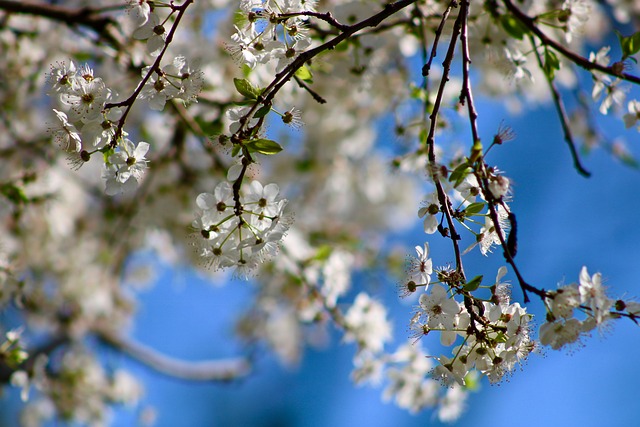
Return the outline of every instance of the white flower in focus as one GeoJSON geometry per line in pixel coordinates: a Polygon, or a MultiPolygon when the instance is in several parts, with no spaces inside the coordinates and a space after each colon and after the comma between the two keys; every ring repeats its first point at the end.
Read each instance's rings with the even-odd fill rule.
{"type": "MultiPolygon", "coordinates": [[[[159,75],[155,74],[152,78],[149,78],[140,94],[140,98],[147,100],[151,109],[158,111],[163,110],[166,102],[176,97],[180,94],[180,88],[171,83],[164,75],[159,75]]],[[[150,67],[145,67],[143,70],[143,75],[146,75],[150,67]]]]}
{"type": "Polygon", "coordinates": [[[277,184],[273,183],[267,185],[263,187],[260,182],[255,180],[250,183],[249,188],[245,196],[245,206],[248,210],[257,215],[264,215],[270,217],[276,215],[277,209],[276,199],[279,193],[279,188],[277,184]]]}
{"type": "Polygon", "coordinates": [[[53,109],[58,119],[58,120],[49,130],[55,140],[62,149],[66,151],[79,152],[82,150],[82,143],[80,134],[74,125],[70,123],[67,116],[64,112],[53,109]]]}
{"type": "Polygon", "coordinates": [[[481,196],[481,192],[479,184],[475,175],[470,174],[465,177],[465,179],[455,188],[466,202],[472,203],[476,202],[476,197],[481,196]]]}
{"type": "Polygon", "coordinates": [[[507,274],[507,269],[504,265],[498,269],[495,283],[492,288],[492,292],[493,296],[492,301],[500,306],[508,306],[510,303],[511,293],[510,284],[507,282],[501,282],[502,278],[507,274]]]}
{"type": "Polygon", "coordinates": [[[457,383],[458,385],[463,386],[465,385],[465,377],[469,372],[466,366],[459,358],[455,358],[453,361],[445,356],[440,356],[436,358],[440,364],[433,370],[433,377],[442,381],[445,385],[449,386],[457,383]]]}
{"type": "Polygon", "coordinates": [[[70,61],[68,65],[63,62],[51,67],[51,71],[47,74],[46,81],[48,88],[47,95],[54,97],[59,94],[72,92],[77,86],[78,71],[74,62],[70,61]]]}
{"type": "MultiPolygon", "coordinates": [[[[230,121],[229,128],[230,133],[235,133],[240,129],[241,125],[240,120],[250,111],[250,107],[235,107],[228,109],[225,113],[225,117],[230,121]]],[[[245,126],[252,127],[258,123],[258,119],[252,117],[245,126]]]]}
{"type": "Polygon", "coordinates": [[[424,248],[416,245],[415,249],[417,253],[417,257],[412,256],[408,257],[408,267],[409,279],[415,282],[419,285],[429,285],[430,281],[430,274],[432,274],[432,261],[429,257],[429,246],[425,241],[424,248]]]}
{"type": "Polygon", "coordinates": [[[282,45],[276,48],[271,51],[272,57],[278,60],[276,68],[277,73],[281,72],[286,66],[293,62],[298,55],[303,52],[311,45],[311,41],[306,38],[296,40],[292,45],[282,45]]]}
{"type": "Polygon", "coordinates": [[[149,3],[145,0],[128,0],[127,12],[133,19],[135,23],[138,27],[143,26],[148,20],[150,16],[151,12],[151,8],[149,3]]]}
{"type": "Polygon", "coordinates": [[[492,174],[489,178],[489,190],[495,199],[500,199],[508,193],[510,187],[510,183],[509,179],[502,175],[498,175],[492,174]]]}
{"type": "Polygon", "coordinates": [[[93,78],[90,74],[86,78],[77,79],[80,83],[74,90],[60,94],[60,99],[62,103],[70,107],[70,120],[75,121],[89,122],[97,119],[100,115],[106,102],[110,99],[111,92],[100,78],[93,78]]]}
{"type": "Polygon", "coordinates": [[[103,171],[103,177],[106,181],[106,188],[105,193],[108,195],[114,195],[121,192],[128,192],[136,188],[144,173],[147,167],[147,160],[145,156],[149,149],[149,144],[145,142],[140,142],[136,147],[133,142],[126,138],[118,142],[118,151],[109,157],[109,163],[103,171]]]}
{"type": "Polygon", "coordinates": [[[148,17],[148,20],[141,26],[133,32],[133,38],[140,40],[147,40],[147,44],[146,47],[149,54],[154,57],[159,55],[164,46],[166,38],[166,30],[160,23],[160,19],[156,13],[152,12],[148,17]]]}
{"type": "Polygon", "coordinates": [[[595,319],[598,325],[602,324],[602,322],[610,317],[610,310],[614,303],[614,301],[608,298],[605,293],[605,289],[602,285],[601,280],[601,274],[597,273],[592,276],[589,275],[586,266],[581,269],[579,281],[580,282],[579,289],[581,303],[591,309],[591,314],[595,319]]]}
{"type": "Polygon", "coordinates": [[[276,254],[289,226],[288,221],[282,218],[287,199],[277,199],[279,191],[277,184],[269,184],[263,187],[258,181],[252,182],[247,193],[234,194],[234,189],[229,181],[223,181],[216,186],[214,193],[201,193],[195,201],[199,209],[192,226],[196,232],[194,236],[196,241],[193,245],[201,257],[206,259],[210,268],[217,269],[235,267],[234,276],[247,280],[259,264],[276,254]],[[238,197],[239,209],[236,201],[238,197]]]}
{"type": "Polygon", "coordinates": [[[419,218],[424,218],[424,229],[425,233],[429,234],[433,234],[437,229],[438,223],[436,215],[440,212],[440,208],[437,193],[433,191],[422,203],[423,207],[419,209],[418,214],[419,218]]]}
{"type": "MultiPolygon", "coordinates": [[[[480,232],[476,237],[476,242],[471,245],[462,253],[465,254],[472,250],[474,247],[479,245],[481,253],[486,256],[491,251],[494,244],[500,245],[501,241],[495,226],[489,214],[487,214],[485,218],[485,225],[481,228],[480,232]]],[[[506,239],[506,233],[510,225],[508,221],[508,214],[502,205],[497,205],[496,209],[498,217],[499,225],[503,239],[506,239]]]]}
{"type": "Polygon", "coordinates": [[[111,142],[115,135],[117,127],[116,123],[120,118],[122,114],[122,110],[119,108],[111,108],[106,113],[99,116],[94,120],[86,123],[82,128],[82,134],[87,144],[88,145],[95,149],[101,149],[111,142]]]}
{"type": "Polygon", "coordinates": [[[453,329],[455,322],[455,316],[459,313],[460,309],[459,305],[454,299],[449,297],[445,288],[438,284],[433,284],[430,289],[430,292],[422,294],[419,300],[421,308],[428,318],[427,323],[429,328],[436,328],[453,329]]]}

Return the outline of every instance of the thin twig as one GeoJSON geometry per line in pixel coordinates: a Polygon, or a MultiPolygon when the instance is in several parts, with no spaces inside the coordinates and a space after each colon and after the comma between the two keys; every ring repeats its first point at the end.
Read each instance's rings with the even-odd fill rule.
{"type": "Polygon", "coordinates": [[[298,85],[309,93],[315,101],[321,104],[323,104],[327,103],[326,99],[325,99],[310,87],[308,84],[298,77],[294,75],[294,78],[298,85]]]}
{"type": "Polygon", "coordinates": [[[541,57],[539,53],[533,36],[530,36],[530,41],[539,66],[545,75],[548,85],[550,89],[556,110],[561,123],[564,135],[564,138],[570,150],[574,165],[579,174],[585,177],[590,177],[591,173],[584,168],[581,163],[572,134],[571,129],[569,125],[569,121],[563,101],[554,83],[553,79],[544,69],[544,65],[541,57]]]}
{"type": "Polygon", "coordinates": [[[300,12],[286,13],[278,15],[278,18],[287,18],[299,16],[307,16],[316,18],[326,22],[330,25],[336,28],[341,31],[343,31],[348,28],[348,25],[342,24],[335,19],[330,12],[323,13],[307,11],[302,11],[300,12]]]}
{"type": "Polygon", "coordinates": [[[434,59],[437,53],[437,48],[439,41],[441,35],[445,24],[452,9],[452,8],[457,6],[457,0],[452,0],[447,7],[444,12],[440,23],[438,27],[435,32],[435,37],[433,45],[428,61],[424,65],[422,69],[422,76],[427,77],[429,73],[433,59],[434,59]]]}
{"type": "Polygon", "coordinates": [[[456,230],[451,211],[450,201],[440,181],[435,154],[435,133],[437,125],[438,116],[445,88],[449,78],[450,69],[454,55],[458,37],[461,31],[461,15],[459,15],[455,22],[448,50],[443,63],[443,73],[438,90],[431,115],[429,116],[430,122],[429,131],[426,140],[428,155],[428,167],[437,192],[438,200],[446,218],[456,258],[456,270],[464,279],[464,271],[461,256],[461,252],[458,243],[460,237],[456,230]]]}

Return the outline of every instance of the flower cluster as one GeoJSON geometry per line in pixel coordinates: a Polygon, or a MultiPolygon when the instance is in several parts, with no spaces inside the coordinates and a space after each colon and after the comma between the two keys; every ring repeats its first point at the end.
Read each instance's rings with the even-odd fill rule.
{"type": "Polygon", "coordinates": [[[301,12],[315,12],[315,0],[243,0],[240,4],[240,12],[236,27],[236,32],[232,36],[233,43],[228,46],[229,51],[236,62],[254,68],[258,63],[263,64],[273,61],[277,61],[276,72],[282,71],[301,52],[307,49],[312,43],[305,30],[306,18],[301,12]]]}
{"type": "Polygon", "coordinates": [[[146,154],[149,148],[149,143],[141,142],[136,145],[126,137],[119,122],[123,112],[120,107],[107,108],[106,104],[112,98],[112,92],[100,77],[95,77],[93,70],[88,64],[78,68],[74,62],[68,63],[59,63],[52,67],[47,79],[49,88],[48,93],[57,103],[59,109],[53,109],[58,121],[50,127],[50,133],[61,148],[66,151],[73,167],[78,168],[91,159],[94,154],[103,153],[104,164],[102,174],[106,194],[111,195],[136,189],[147,167],[146,154]]]}
{"type": "Polygon", "coordinates": [[[615,301],[606,295],[606,289],[602,284],[602,278],[600,273],[589,275],[587,268],[583,267],[579,276],[579,282],[560,287],[555,291],[550,292],[545,301],[547,309],[547,321],[540,327],[540,340],[542,344],[550,346],[555,350],[574,343],[579,343],[582,336],[587,335],[596,328],[603,328],[609,320],[624,315],[635,320],[640,313],[640,304],[636,302],[619,300],[615,301]],[[583,320],[574,318],[576,310],[586,314],[583,320]]]}
{"type": "Polygon", "coordinates": [[[229,182],[223,181],[217,185],[213,193],[201,193],[195,201],[199,209],[197,216],[192,225],[196,232],[196,247],[200,255],[206,259],[210,267],[217,269],[235,267],[235,274],[239,277],[247,279],[255,267],[266,259],[274,255],[289,226],[288,221],[282,217],[287,200],[278,197],[279,187],[274,183],[263,186],[259,181],[253,181],[246,187],[244,194],[233,188],[229,182]]]}
{"type": "MultiPolygon", "coordinates": [[[[151,109],[161,111],[164,107],[167,101],[174,99],[179,99],[186,103],[188,102],[197,101],[197,96],[201,89],[204,82],[203,77],[203,73],[198,69],[191,67],[184,56],[176,56],[171,64],[154,72],[152,77],[148,79],[140,95],[141,98],[147,100],[151,109]]],[[[149,66],[142,69],[142,77],[146,76],[151,70],[149,66]]]]}
{"type": "Polygon", "coordinates": [[[435,369],[433,374],[448,384],[455,382],[465,386],[465,377],[474,369],[487,376],[492,383],[499,382],[517,366],[523,362],[536,346],[530,335],[530,323],[532,316],[517,303],[510,303],[509,298],[504,298],[498,303],[479,301],[465,293],[463,302],[455,300],[456,291],[447,291],[442,285],[434,284],[428,293],[422,294],[418,311],[411,321],[411,328],[415,330],[417,336],[425,335],[433,331],[440,331],[440,342],[447,347],[457,343],[458,337],[463,337],[463,342],[452,349],[453,357],[440,356],[436,359],[441,363],[435,369]]]}

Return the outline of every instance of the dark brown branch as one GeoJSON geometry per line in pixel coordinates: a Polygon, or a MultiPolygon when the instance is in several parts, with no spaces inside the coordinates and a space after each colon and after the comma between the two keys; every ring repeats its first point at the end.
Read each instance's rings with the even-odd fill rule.
{"type": "Polygon", "coordinates": [[[460,39],[463,58],[462,64],[463,78],[463,85],[460,97],[460,102],[464,105],[466,100],[472,134],[473,144],[480,140],[477,125],[478,114],[475,107],[471,86],[469,71],[471,62],[469,48],[467,31],[468,27],[469,0],[463,0],[462,4],[461,13],[463,16],[463,20],[460,39]]]}
{"type": "Polygon", "coordinates": [[[539,66],[545,75],[548,85],[550,89],[556,110],[562,126],[565,141],[569,148],[573,160],[574,166],[578,172],[585,177],[590,177],[591,174],[582,166],[575,144],[571,129],[569,125],[569,121],[563,101],[556,87],[552,77],[544,70],[544,65],[541,57],[538,51],[534,38],[530,35],[530,40],[539,66]]]}
{"type": "Polygon", "coordinates": [[[323,104],[327,103],[327,102],[324,98],[311,88],[308,84],[298,77],[294,75],[294,78],[298,85],[309,93],[315,101],[321,104],[323,104]]]}
{"type": "Polygon", "coordinates": [[[445,215],[450,231],[450,235],[454,249],[456,260],[456,270],[464,279],[464,271],[461,256],[462,255],[458,244],[460,237],[456,230],[451,211],[450,201],[440,181],[435,155],[435,134],[438,117],[445,87],[449,79],[450,68],[452,63],[458,38],[461,32],[462,18],[461,13],[456,20],[454,26],[448,50],[443,63],[443,73],[430,118],[430,125],[428,134],[426,140],[428,155],[428,164],[429,172],[435,185],[439,202],[442,210],[445,215]]]}
{"type": "Polygon", "coordinates": [[[26,14],[43,17],[62,22],[71,26],[77,25],[81,25],[93,28],[97,30],[103,29],[106,25],[114,23],[113,18],[106,16],[100,16],[104,12],[104,8],[92,8],[88,7],[76,8],[69,8],[50,4],[34,3],[22,1],[18,1],[0,0],[0,9],[10,13],[26,14]]]}
{"type": "Polygon", "coordinates": [[[247,376],[250,371],[250,366],[247,360],[239,358],[200,362],[191,362],[179,360],[160,354],[154,350],[141,344],[110,332],[100,331],[97,335],[101,341],[145,365],[159,372],[172,377],[194,381],[229,381],[247,376]]]}
{"type": "Polygon", "coordinates": [[[164,46],[147,73],[140,82],[131,96],[124,101],[117,103],[109,103],[105,105],[105,109],[116,107],[125,106],[126,107],[118,123],[118,126],[114,140],[116,140],[121,137],[123,128],[127,117],[134,103],[144,87],[147,81],[151,78],[152,74],[160,69],[160,64],[168,47],[172,41],[175,33],[180,22],[189,5],[196,0],[186,0],[182,5],[173,7],[173,11],[179,11],[164,42],[164,46]]]}
{"type": "Polygon", "coordinates": [[[528,16],[519,9],[509,0],[503,0],[506,7],[520,22],[540,40],[543,45],[548,46],[552,48],[560,53],[572,62],[581,67],[589,71],[598,71],[640,85],[640,77],[623,72],[619,72],[612,66],[606,66],[589,61],[588,59],[572,51],[545,35],[538,27],[535,19],[528,16]]]}
{"type": "Polygon", "coordinates": [[[422,69],[422,76],[427,77],[429,73],[433,59],[434,59],[437,53],[437,48],[439,41],[441,35],[445,24],[452,9],[458,3],[454,0],[449,3],[442,16],[441,22],[435,32],[435,37],[433,45],[428,61],[424,65],[422,69]]]}
{"type": "Polygon", "coordinates": [[[323,13],[307,11],[303,11],[301,12],[279,14],[277,18],[288,18],[298,16],[307,16],[316,18],[326,22],[330,25],[342,31],[348,29],[348,25],[342,24],[335,19],[330,12],[323,13]]]}
{"type": "Polygon", "coordinates": [[[108,8],[93,8],[89,7],[75,8],[71,8],[49,4],[35,3],[20,1],[0,0],[0,9],[8,13],[25,14],[45,18],[64,23],[70,27],[83,26],[91,29],[101,36],[102,38],[115,46],[119,46],[121,43],[114,35],[107,30],[109,26],[116,26],[116,22],[112,17],[104,15],[105,11],[124,8],[124,4],[108,8]]]}

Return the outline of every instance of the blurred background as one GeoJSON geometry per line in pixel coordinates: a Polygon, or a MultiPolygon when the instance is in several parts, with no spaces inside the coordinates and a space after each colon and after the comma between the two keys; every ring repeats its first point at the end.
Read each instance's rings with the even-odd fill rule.
{"type": "MultiPolygon", "coordinates": [[[[520,245],[517,260],[528,282],[547,289],[577,281],[580,268],[586,264],[590,273],[601,272],[612,298],[638,299],[640,270],[640,197],[637,189],[640,182],[639,170],[622,165],[602,151],[583,158],[593,177],[586,179],[575,172],[555,114],[547,107],[507,121],[517,134],[517,139],[492,151],[489,161],[501,167],[513,181],[513,209],[518,215],[520,245]]],[[[145,385],[145,398],[136,408],[118,408],[114,414],[114,426],[136,426],[141,416],[156,415],[156,426],[350,427],[356,425],[375,427],[442,425],[430,411],[412,415],[381,399],[381,389],[354,386],[349,378],[355,346],[340,343],[340,333],[330,328],[331,340],[318,348],[307,349],[299,366],[283,367],[268,353],[258,357],[253,374],[244,380],[227,384],[200,384],[168,378],[108,349],[103,352],[107,366],[124,367],[132,371],[145,385]]],[[[470,395],[467,411],[455,425],[480,427],[513,425],[537,427],[543,425],[572,426],[635,425],[640,414],[636,396],[640,373],[637,355],[640,350],[640,327],[622,318],[577,346],[561,351],[546,350],[530,357],[524,369],[495,387],[483,380],[479,391],[470,395]]],[[[195,360],[237,356],[243,351],[233,336],[233,320],[252,293],[252,284],[234,280],[224,286],[213,285],[195,271],[173,269],[156,263],[157,284],[140,293],[140,309],[132,334],[139,341],[173,357],[195,360]]],[[[366,271],[355,279],[353,294],[364,288],[388,305],[396,332],[396,345],[408,337],[407,326],[416,301],[400,300],[393,282],[382,277],[372,289],[366,271]]],[[[480,110],[483,135],[490,135],[507,115],[499,105],[483,104],[480,110]]],[[[491,278],[502,260],[499,252],[486,259],[474,252],[466,256],[467,270],[483,270],[491,278]]],[[[0,400],[0,420],[4,426],[15,426],[19,399],[16,390],[7,389],[7,399],[0,400]]],[[[409,248],[423,243],[425,236],[418,220],[414,227],[389,239],[403,243],[409,248]]],[[[428,238],[435,264],[450,253],[445,240],[434,234],[428,238]]],[[[635,154],[639,153],[637,135],[617,123],[611,127],[627,137],[635,154]]],[[[437,336],[423,338],[422,345],[435,353],[439,348],[437,336]]],[[[534,299],[527,307],[542,322],[541,302],[534,299]]],[[[513,287],[513,300],[522,302],[522,295],[516,283],[513,287]]]]}
{"type": "MultiPolygon", "coordinates": [[[[519,229],[518,265],[526,280],[535,286],[547,289],[577,281],[581,267],[586,264],[591,274],[601,272],[612,298],[640,299],[640,172],[615,160],[601,149],[583,157],[584,166],[592,173],[591,179],[580,176],[574,168],[556,115],[550,104],[511,119],[502,104],[483,102],[479,104],[481,135],[489,141],[502,122],[514,129],[517,139],[492,150],[488,159],[512,179],[512,210],[517,214],[519,229]]],[[[155,419],[155,427],[214,427],[218,426],[261,427],[381,427],[442,425],[430,411],[412,415],[381,399],[382,389],[355,386],[349,378],[355,346],[340,343],[341,333],[329,327],[330,339],[316,348],[307,348],[299,365],[284,367],[270,354],[258,355],[253,373],[245,380],[222,384],[193,383],[165,377],[107,348],[102,351],[107,366],[123,367],[135,374],[145,386],[145,396],[137,407],[114,409],[112,426],[137,426],[142,418],[155,419]]],[[[549,349],[532,355],[524,368],[499,385],[492,386],[484,379],[479,390],[469,396],[467,410],[454,425],[480,427],[517,425],[521,427],[637,425],[640,408],[637,399],[637,385],[640,381],[640,328],[627,319],[620,319],[569,350],[553,351],[549,349]]],[[[131,334],[136,340],[172,357],[194,361],[241,355],[243,349],[234,337],[234,320],[252,294],[252,284],[232,279],[222,287],[192,270],[171,268],[155,262],[156,285],[139,293],[139,312],[131,334]]],[[[363,288],[388,305],[396,333],[393,348],[408,338],[407,326],[417,300],[400,300],[396,292],[396,282],[390,277],[371,277],[375,272],[363,272],[356,277],[347,301],[363,288]]],[[[412,255],[414,246],[429,242],[435,267],[453,261],[448,242],[436,235],[426,236],[417,217],[415,224],[401,233],[388,236],[389,244],[403,244],[412,255]]],[[[465,256],[465,268],[491,279],[503,261],[499,249],[487,259],[475,251],[465,256]]],[[[15,426],[20,405],[18,389],[5,388],[6,398],[0,400],[0,425],[15,426]]],[[[625,136],[631,152],[640,158],[640,141],[636,129],[624,130],[621,122],[604,123],[612,142],[618,136],[625,136]]],[[[537,327],[545,320],[541,302],[534,299],[526,308],[537,316],[537,327]]],[[[422,345],[437,355],[440,348],[436,335],[423,338],[422,345]]],[[[380,125],[380,140],[390,140],[390,124],[383,119],[380,125]]],[[[513,300],[522,302],[522,295],[512,274],[507,275],[513,285],[513,300]]],[[[380,150],[395,152],[388,142],[379,144],[380,150]]],[[[146,263],[150,255],[140,254],[146,263]]]]}

